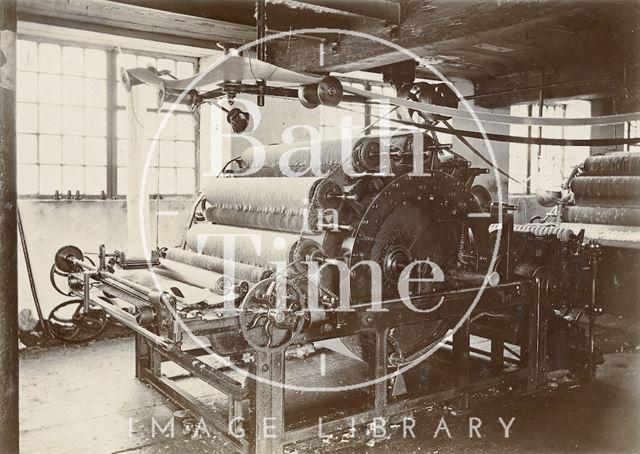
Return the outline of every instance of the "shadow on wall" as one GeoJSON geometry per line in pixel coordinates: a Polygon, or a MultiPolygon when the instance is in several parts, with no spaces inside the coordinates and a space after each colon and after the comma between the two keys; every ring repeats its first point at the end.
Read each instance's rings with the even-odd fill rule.
{"type": "MultiPolygon", "coordinates": [[[[45,317],[58,304],[70,298],[61,295],[52,288],[49,279],[49,273],[55,253],[61,246],[72,244],[81,248],[85,253],[96,252],[100,244],[105,244],[108,252],[117,249],[125,249],[127,245],[127,213],[125,200],[19,200],[19,207],[23,223],[37,291],[45,317]]],[[[162,200],[158,209],[164,213],[160,218],[159,245],[164,246],[173,246],[179,244],[193,200],[162,200]]],[[[18,278],[19,302],[20,309],[31,307],[34,317],[36,314],[23,255],[19,246],[18,278]]],[[[152,199],[150,205],[152,216],[152,232],[155,232],[155,203],[152,199]]],[[[151,243],[155,246],[155,233],[151,243]]],[[[94,261],[96,256],[90,256],[94,261]]]]}

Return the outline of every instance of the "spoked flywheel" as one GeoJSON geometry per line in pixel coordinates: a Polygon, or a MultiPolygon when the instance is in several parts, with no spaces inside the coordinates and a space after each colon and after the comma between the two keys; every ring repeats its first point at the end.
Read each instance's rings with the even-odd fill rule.
{"type": "Polygon", "coordinates": [[[291,342],[301,331],[305,322],[305,305],[302,294],[296,286],[289,282],[281,282],[273,277],[257,283],[247,294],[243,302],[238,320],[240,330],[247,341],[252,347],[259,351],[274,350],[279,350],[287,347],[291,342]]]}
{"type": "Polygon", "coordinates": [[[85,311],[83,299],[73,299],[62,303],[55,307],[49,315],[48,322],[51,334],[56,338],[62,341],[72,343],[79,343],[86,342],[95,338],[104,331],[110,320],[109,316],[103,310],[96,308],[91,308],[87,311],[85,311]]]}

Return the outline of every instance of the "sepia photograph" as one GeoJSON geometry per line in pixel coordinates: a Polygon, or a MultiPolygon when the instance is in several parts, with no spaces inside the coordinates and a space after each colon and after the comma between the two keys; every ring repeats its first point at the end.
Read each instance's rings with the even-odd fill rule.
{"type": "Polygon", "coordinates": [[[0,454],[455,454],[640,453],[640,0],[0,0],[0,454]]]}

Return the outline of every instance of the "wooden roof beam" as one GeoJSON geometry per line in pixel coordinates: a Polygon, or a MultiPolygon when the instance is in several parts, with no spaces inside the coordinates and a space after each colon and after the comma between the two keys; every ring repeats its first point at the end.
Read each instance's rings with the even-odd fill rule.
{"type": "MultiPolygon", "coordinates": [[[[403,5],[403,20],[396,27],[384,29],[359,30],[390,41],[421,56],[436,56],[444,43],[462,46],[476,44],[478,37],[511,27],[515,30],[526,24],[544,23],[551,18],[585,10],[589,2],[541,2],[521,1],[499,2],[486,0],[473,2],[442,0],[407,0],[403,5]]],[[[299,41],[293,44],[275,44],[269,49],[270,62],[291,70],[322,73],[333,71],[344,72],[369,69],[395,63],[407,59],[406,55],[384,44],[355,36],[344,34],[332,51],[330,46],[325,46],[321,65],[318,43],[304,42],[299,41]]]]}
{"type": "MultiPolygon", "coordinates": [[[[256,40],[255,27],[137,6],[105,0],[18,0],[18,15],[20,20],[96,31],[111,32],[129,36],[175,42],[208,47],[214,47],[216,42],[239,44],[256,40]]],[[[278,33],[273,30],[269,33],[278,33]]]]}
{"type": "Polygon", "coordinates": [[[508,106],[514,104],[537,101],[541,89],[546,100],[554,100],[571,98],[578,99],[590,99],[604,97],[619,97],[628,98],[636,103],[636,108],[640,108],[637,101],[640,97],[640,79],[637,75],[640,71],[639,66],[631,65],[626,68],[614,61],[599,64],[577,65],[568,65],[558,68],[550,68],[546,71],[535,71],[520,73],[515,73],[479,81],[475,85],[475,95],[471,97],[478,106],[490,108],[508,106]]]}
{"type": "Polygon", "coordinates": [[[401,17],[401,5],[399,0],[269,0],[272,2],[291,5],[292,8],[303,6],[307,7],[318,13],[337,14],[354,17],[362,17],[380,20],[394,24],[399,24],[401,17]]]}

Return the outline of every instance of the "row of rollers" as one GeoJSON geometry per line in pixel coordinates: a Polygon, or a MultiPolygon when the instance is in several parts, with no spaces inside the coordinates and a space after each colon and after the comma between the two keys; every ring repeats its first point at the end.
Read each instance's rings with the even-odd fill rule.
{"type": "MultiPolygon", "coordinates": [[[[560,227],[552,224],[547,224],[530,223],[526,224],[522,224],[514,225],[514,232],[519,233],[531,233],[539,237],[546,236],[554,237],[562,241],[567,241],[575,235],[572,229],[560,227]]],[[[489,231],[492,232],[500,228],[498,224],[491,224],[489,231]]]]}

